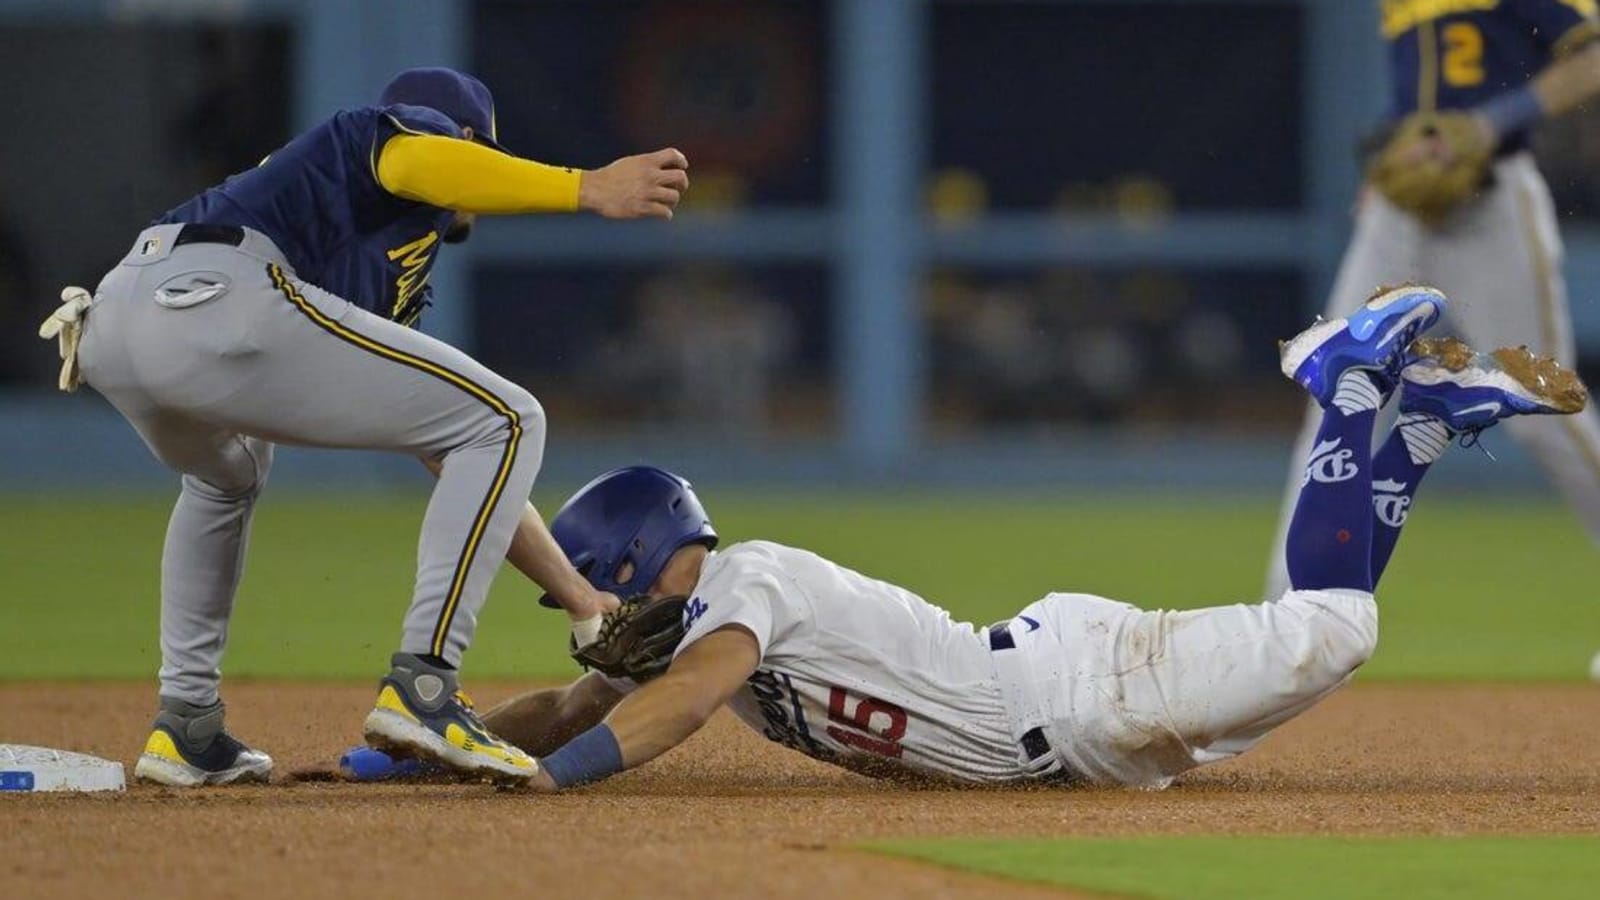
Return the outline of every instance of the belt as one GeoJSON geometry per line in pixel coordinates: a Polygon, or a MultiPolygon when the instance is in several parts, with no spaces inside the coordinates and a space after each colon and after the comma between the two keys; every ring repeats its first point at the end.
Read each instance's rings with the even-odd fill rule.
{"type": "MultiPolygon", "coordinates": [[[[1039,726],[1026,731],[1021,737],[1020,744],[1029,761],[1034,762],[1052,753],[1043,727],[1039,726]]],[[[1015,637],[1010,633],[1009,620],[990,627],[987,632],[991,652],[1014,650],[1016,646],[1015,637]]],[[[1042,776],[1041,780],[1053,781],[1055,780],[1068,781],[1074,780],[1065,769],[1042,776]]]]}
{"type": "Polygon", "coordinates": [[[238,247],[244,243],[245,231],[243,226],[189,223],[182,225],[173,243],[174,247],[189,244],[209,243],[222,244],[238,247]]]}

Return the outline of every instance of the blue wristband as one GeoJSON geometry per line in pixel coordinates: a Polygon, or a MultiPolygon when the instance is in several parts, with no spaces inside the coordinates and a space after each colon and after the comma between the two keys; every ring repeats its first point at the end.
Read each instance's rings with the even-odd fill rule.
{"type": "Polygon", "coordinates": [[[1521,88],[1500,93],[1478,108],[1478,112],[1489,122],[1498,138],[1527,129],[1543,118],[1544,110],[1531,85],[1526,85],[1521,88]]]}
{"type": "Polygon", "coordinates": [[[621,748],[614,733],[607,724],[601,723],[574,738],[559,749],[541,760],[542,766],[559,788],[600,781],[624,769],[621,748]]]}

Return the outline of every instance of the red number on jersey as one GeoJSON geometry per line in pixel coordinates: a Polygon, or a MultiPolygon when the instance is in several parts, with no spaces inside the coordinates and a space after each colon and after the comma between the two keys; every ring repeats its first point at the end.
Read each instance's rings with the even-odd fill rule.
{"type": "Polygon", "coordinates": [[[907,725],[907,715],[904,709],[894,704],[868,697],[853,696],[843,689],[835,687],[831,690],[828,717],[831,724],[826,727],[827,734],[836,741],[883,757],[900,758],[904,749],[898,741],[904,736],[907,725]]]}

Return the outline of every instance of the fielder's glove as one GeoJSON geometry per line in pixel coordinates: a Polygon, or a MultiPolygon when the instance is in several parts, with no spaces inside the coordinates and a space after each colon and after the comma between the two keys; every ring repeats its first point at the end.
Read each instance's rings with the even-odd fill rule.
{"type": "Polygon", "coordinates": [[[1401,121],[1370,165],[1367,178],[1395,206],[1418,217],[1426,226],[1438,226],[1453,210],[1477,194],[1488,181],[1495,143],[1491,129],[1476,115],[1467,112],[1449,111],[1413,114],[1401,121]]]}
{"type": "Polygon", "coordinates": [[[597,670],[611,678],[625,678],[641,683],[665,673],[676,649],[686,632],[683,622],[683,611],[688,598],[682,595],[659,598],[638,595],[624,600],[618,608],[604,615],[597,640],[571,651],[572,658],[585,668],[597,670]]]}

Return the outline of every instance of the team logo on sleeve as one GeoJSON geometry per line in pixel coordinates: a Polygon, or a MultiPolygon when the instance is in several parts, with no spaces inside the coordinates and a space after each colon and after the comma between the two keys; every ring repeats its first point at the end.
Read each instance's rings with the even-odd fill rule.
{"type": "Polygon", "coordinates": [[[708,604],[696,596],[684,607],[683,618],[683,628],[687,631],[700,618],[708,611],[708,604]]]}

